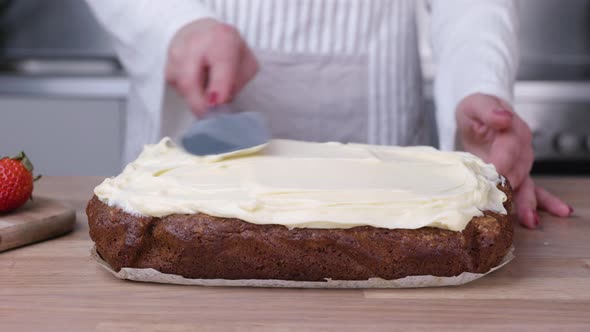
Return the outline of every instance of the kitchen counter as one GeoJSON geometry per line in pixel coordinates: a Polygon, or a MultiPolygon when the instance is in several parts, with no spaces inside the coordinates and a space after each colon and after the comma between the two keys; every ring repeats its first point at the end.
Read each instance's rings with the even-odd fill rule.
{"type": "Polygon", "coordinates": [[[491,329],[516,328],[527,330],[590,330],[590,178],[542,178],[538,182],[570,202],[576,210],[573,218],[561,219],[542,214],[542,228],[530,231],[517,226],[515,234],[516,258],[505,267],[477,281],[460,287],[443,288],[388,290],[326,290],[292,289],[216,288],[153,284],[124,281],[115,278],[89,258],[90,242],[84,208],[100,178],[78,177],[48,177],[39,181],[35,194],[59,199],[78,211],[76,229],[69,235],[0,254],[0,331],[89,331],[150,331],[214,331],[218,330],[297,331],[311,330],[366,331],[389,329],[449,330],[483,328],[491,329]]]}

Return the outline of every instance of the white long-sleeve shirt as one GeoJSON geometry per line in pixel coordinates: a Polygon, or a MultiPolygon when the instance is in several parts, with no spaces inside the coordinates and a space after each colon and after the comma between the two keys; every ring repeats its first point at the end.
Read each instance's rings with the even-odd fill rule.
{"type": "MultiPolygon", "coordinates": [[[[212,17],[236,26],[258,57],[263,67],[258,77],[236,101],[239,109],[256,110],[267,108],[273,134],[280,137],[319,140],[363,141],[376,144],[427,144],[427,124],[422,105],[420,63],[418,55],[414,0],[172,0],[164,1],[142,0],[127,1],[111,0],[86,0],[104,26],[113,35],[118,53],[133,82],[128,108],[126,161],[133,159],[144,144],[155,141],[164,135],[175,135],[192,120],[184,104],[165,86],[164,73],[168,44],[176,32],[184,25],[199,18],[212,17]]],[[[517,62],[516,25],[515,4],[509,0],[431,0],[431,32],[434,53],[437,64],[435,94],[440,146],[446,150],[454,148],[455,108],[464,97],[477,92],[491,94],[510,102],[517,62]]]]}

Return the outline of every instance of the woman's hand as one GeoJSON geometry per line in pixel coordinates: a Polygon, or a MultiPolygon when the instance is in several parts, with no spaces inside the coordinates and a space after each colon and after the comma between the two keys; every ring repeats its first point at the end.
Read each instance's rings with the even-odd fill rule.
{"type": "Polygon", "coordinates": [[[171,42],[168,52],[168,60],[166,70],[166,79],[172,85],[186,101],[195,115],[202,117],[209,106],[230,102],[237,93],[254,77],[258,70],[258,63],[251,51],[236,29],[230,25],[228,25],[209,18],[197,20],[186,25],[176,33],[171,42]]]}
{"type": "Polygon", "coordinates": [[[573,212],[572,208],[554,195],[535,185],[529,174],[534,160],[531,131],[527,124],[516,114],[512,112],[510,106],[498,98],[489,95],[479,94],[472,94],[461,101],[457,109],[457,120],[458,132],[464,149],[495,165],[498,172],[508,178],[514,190],[517,214],[522,225],[532,229],[539,225],[539,218],[536,211],[538,207],[556,216],[567,217],[573,212]]]}

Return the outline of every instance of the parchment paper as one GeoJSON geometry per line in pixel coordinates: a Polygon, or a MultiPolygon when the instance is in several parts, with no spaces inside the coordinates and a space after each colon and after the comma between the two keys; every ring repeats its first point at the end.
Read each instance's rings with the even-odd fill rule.
{"type": "Polygon", "coordinates": [[[91,250],[91,256],[105,269],[113,274],[116,278],[136,281],[201,286],[268,287],[299,288],[407,288],[453,286],[465,284],[480,278],[500,268],[505,265],[514,258],[513,251],[515,247],[511,247],[508,252],[499,265],[493,268],[486,273],[482,274],[464,272],[458,276],[452,277],[440,277],[428,275],[418,276],[409,276],[404,278],[392,280],[386,280],[379,278],[373,278],[366,280],[334,280],[328,279],[325,281],[301,281],[245,279],[236,280],[218,279],[188,279],[178,275],[166,274],[150,268],[146,269],[127,268],[123,268],[118,272],[114,271],[107,262],[103,260],[97,252],[95,245],[91,250]]]}

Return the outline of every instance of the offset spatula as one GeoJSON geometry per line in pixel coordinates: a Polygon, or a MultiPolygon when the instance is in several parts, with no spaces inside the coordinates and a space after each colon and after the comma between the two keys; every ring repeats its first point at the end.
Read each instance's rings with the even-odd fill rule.
{"type": "Polygon", "coordinates": [[[212,107],[208,116],[195,122],[181,138],[181,143],[185,150],[196,155],[203,155],[220,154],[248,148],[264,144],[270,139],[270,134],[265,120],[262,114],[258,112],[233,112],[228,104],[212,107]]]}

